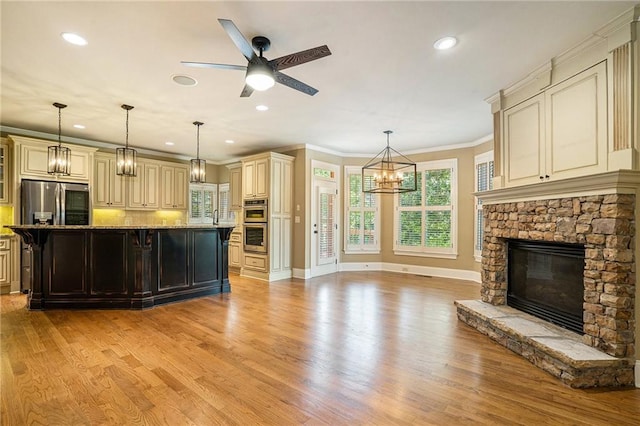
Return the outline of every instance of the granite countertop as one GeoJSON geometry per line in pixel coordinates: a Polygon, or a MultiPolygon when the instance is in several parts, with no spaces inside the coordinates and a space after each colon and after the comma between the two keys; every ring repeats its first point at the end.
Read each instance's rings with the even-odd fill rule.
{"type": "Polygon", "coordinates": [[[94,229],[98,230],[121,229],[192,229],[207,229],[230,228],[235,227],[236,223],[220,223],[216,225],[210,224],[175,225],[10,225],[4,227],[11,229],[33,229],[56,230],[73,230],[94,229]]]}

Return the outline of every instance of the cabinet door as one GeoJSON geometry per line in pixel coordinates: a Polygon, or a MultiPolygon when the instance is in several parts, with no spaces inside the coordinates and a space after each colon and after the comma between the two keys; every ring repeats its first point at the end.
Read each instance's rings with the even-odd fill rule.
{"type": "Polygon", "coordinates": [[[116,174],[116,165],[115,158],[109,160],[108,170],[107,170],[109,177],[109,182],[110,206],[113,207],[124,208],[126,204],[126,179],[122,176],[116,174]]]}
{"type": "Polygon", "coordinates": [[[545,149],[544,115],[544,95],[540,94],[509,109],[504,111],[504,128],[506,180],[508,185],[512,186],[530,183],[539,182],[541,177],[545,175],[544,155],[545,149]]]}
{"type": "Polygon", "coordinates": [[[606,65],[601,63],[545,91],[545,99],[547,130],[546,170],[551,179],[565,178],[606,171],[607,137],[607,120],[606,65]]]}
{"type": "Polygon", "coordinates": [[[174,183],[175,169],[172,167],[167,167],[163,166],[161,169],[161,177],[162,183],[161,187],[162,199],[162,205],[161,203],[163,209],[169,209],[174,207],[174,197],[175,193],[174,188],[174,183]]]}
{"type": "Polygon", "coordinates": [[[6,250],[0,250],[0,285],[5,285],[10,284],[10,267],[9,269],[10,263],[10,251],[6,250]]]}
{"type": "Polygon", "coordinates": [[[188,174],[188,169],[180,167],[176,167],[174,174],[174,208],[181,209],[187,209],[188,174]]]}
{"type": "Polygon", "coordinates": [[[262,159],[260,160],[256,160],[255,165],[255,196],[259,198],[265,198],[268,196],[269,182],[269,159],[262,159]]]}
{"type": "Polygon", "coordinates": [[[94,172],[93,195],[93,207],[110,207],[110,199],[109,195],[110,191],[110,162],[109,158],[96,158],[94,162],[94,172]]]}
{"type": "Polygon", "coordinates": [[[255,161],[250,161],[252,162],[243,163],[243,175],[242,179],[243,185],[243,198],[254,198],[255,194],[256,164],[255,161]]]}
{"type": "Polygon", "coordinates": [[[241,209],[243,205],[242,200],[243,193],[242,186],[242,169],[240,168],[230,170],[230,184],[231,206],[231,210],[236,210],[241,209]]]}
{"type": "Polygon", "coordinates": [[[8,182],[9,182],[10,173],[8,168],[9,164],[9,156],[8,154],[9,150],[7,145],[1,143],[0,148],[0,203],[9,203],[9,190],[10,186],[8,182]]]}
{"type": "MultiPolygon", "coordinates": [[[[21,145],[20,175],[30,175],[52,177],[47,173],[48,163],[48,154],[47,147],[43,146],[39,146],[21,145]]],[[[90,158],[89,153],[75,150],[71,146],[71,167],[69,176],[60,176],[58,180],[85,181],[89,181],[90,158]]]]}
{"type": "Polygon", "coordinates": [[[145,208],[154,208],[156,209],[160,207],[159,195],[160,167],[155,164],[145,164],[144,171],[144,179],[146,187],[144,192],[146,200],[145,201],[145,208]]]}
{"type": "Polygon", "coordinates": [[[241,262],[242,256],[241,245],[237,243],[229,243],[228,249],[229,251],[229,266],[236,267],[241,267],[241,262]]]}
{"type": "Polygon", "coordinates": [[[138,162],[137,169],[137,176],[128,178],[129,182],[128,189],[128,201],[127,206],[130,208],[144,208],[145,203],[145,199],[144,197],[145,193],[144,174],[144,165],[138,162]]]}

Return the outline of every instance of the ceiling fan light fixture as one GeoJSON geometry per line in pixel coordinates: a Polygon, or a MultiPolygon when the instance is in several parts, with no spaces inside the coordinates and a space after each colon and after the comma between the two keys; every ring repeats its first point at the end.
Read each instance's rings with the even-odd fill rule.
{"type": "Polygon", "coordinates": [[[266,64],[252,64],[248,67],[245,79],[246,84],[258,91],[264,91],[269,89],[274,86],[275,82],[272,68],[266,64]]]}

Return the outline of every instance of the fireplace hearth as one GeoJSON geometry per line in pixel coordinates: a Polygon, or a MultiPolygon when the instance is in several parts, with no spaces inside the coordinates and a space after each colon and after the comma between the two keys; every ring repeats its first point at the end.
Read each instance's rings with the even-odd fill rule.
{"type": "Polygon", "coordinates": [[[507,305],[583,335],[583,312],[584,290],[583,282],[584,262],[584,246],[540,241],[514,240],[507,240],[508,259],[507,264],[507,305]]]}

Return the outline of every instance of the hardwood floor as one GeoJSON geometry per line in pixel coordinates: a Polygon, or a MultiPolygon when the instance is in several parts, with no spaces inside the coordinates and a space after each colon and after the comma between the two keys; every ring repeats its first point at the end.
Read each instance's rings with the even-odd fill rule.
{"type": "Polygon", "coordinates": [[[269,284],[231,275],[232,293],[167,305],[144,311],[26,311],[24,295],[1,296],[1,425],[48,424],[167,424],[171,425],[252,424],[456,424],[547,424],[632,425],[640,419],[640,389],[614,390],[574,390],[457,320],[453,300],[479,298],[479,285],[471,282],[378,272],[336,274],[305,281],[285,280],[269,284]]]}

